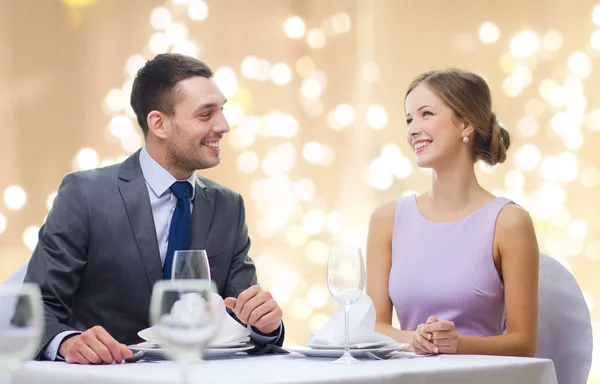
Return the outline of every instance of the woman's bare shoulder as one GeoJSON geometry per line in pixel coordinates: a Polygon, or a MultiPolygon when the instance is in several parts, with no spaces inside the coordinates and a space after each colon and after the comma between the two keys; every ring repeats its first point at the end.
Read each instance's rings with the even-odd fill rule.
{"type": "Polygon", "coordinates": [[[376,208],[373,212],[371,216],[371,222],[381,223],[385,223],[391,221],[393,222],[395,216],[396,206],[396,200],[390,201],[383,204],[376,208]]]}

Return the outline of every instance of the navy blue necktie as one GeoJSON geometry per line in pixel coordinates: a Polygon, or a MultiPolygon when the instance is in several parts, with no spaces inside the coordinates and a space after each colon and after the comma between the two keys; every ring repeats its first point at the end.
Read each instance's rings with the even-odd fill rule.
{"type": "Polygon", "coordinates": [[[172,217],[169,231],[168,242],[168,246],[163,267],[163,279],[171,279],[171,274],[173,262],[174,252],[178,250],[188,250],[191,242],[191,212],[190,201],[193,192],[192,187],[188,181],[177,181],[169,188],[178,201],[172,217]]]}

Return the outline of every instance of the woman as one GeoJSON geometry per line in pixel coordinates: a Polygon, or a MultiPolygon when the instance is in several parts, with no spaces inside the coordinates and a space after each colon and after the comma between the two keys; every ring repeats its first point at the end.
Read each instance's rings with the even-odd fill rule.
{"type": "Polygon", "coordinates": [[[401,197],[376,209],[371,217],[367,249],[367,292],[374,302],[377,315],[376,330],[401,342],[410,343],[418,354],[477,354],[531,356],[535,354],[537,339],[537,305],[539,254],[534,227],[527,212],[507,199],[496,197],[479,185],[474,170],[474,162],[481,160],[491,165],[504,162],[510,142],[509,133],[500,126],[491,108],[490,88],[479,75],[459,70],[425,72],[413,81],[406,94],[405,101],[408,145],[414,150],[418,167],[431,168],[433,176],[431,189],[422,195],[401,197]],[[402,331],[391,326],[393,306],[396,310],[402,331]]]}

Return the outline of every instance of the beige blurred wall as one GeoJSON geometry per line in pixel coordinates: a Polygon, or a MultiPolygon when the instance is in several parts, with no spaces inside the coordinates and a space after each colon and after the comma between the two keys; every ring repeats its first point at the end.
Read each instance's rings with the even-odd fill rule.
{"type": "Polygon", "coordinates": [[[65,174],[77,169],[74,159],[81,148],[94,148],[101,162],[130,154],[108,129],[110,120],[120,113],[107,110],[104,100],[111,89],[120,89],[129,77],[125,64],[131,55],[153,56],[147,45],[154,31],[149,21],[152,9],[166,5],[175,21],[187,25],[190,40],[200,47],[200,57],[215,69],[228,66],[237,74],[237,90],[229,99],[243,108],[245,115],[263,116],[275,110],[290,115],[297,122],[298,132],[287,138],[260,133],[248,147],[236,135],[243,129],[234,124],[223,149],[221,166],[202,173],[244,194],[255,259],[263,285],[279,293],[291,342],[305,342],[310,328],[318,326],[335,308],[323,285],[326,246],[351,239],[364,242],[370,212],[377,206],[408,191],[425,191],[430,175],[413,167],[407,177],[394,177],[387,189],[378,189],[365,180],[365,171],[386,145],[393,144],[407,159],[413,159],[404,140],[405,130],[403,102],[405,88],[415,75],[429,69],[457,66],[483,74],[492,88],[495,110],[513,137],[508,161],[490,173],[478,168],[481,184],[498,193],[507,193],[533,213],[542,251],[552,254],[571,269],[589,300],[594,322],[600,318],[593,301],[600,300],[600,286],[596,277],[600,258],[599,171],[600,115],[593,115],[600,105],[598,54],[589,41],[598,27],[591,18],[596,1],[565,2],[560,0],[500,1],[322,0],[238,0],[206,1],[209,16],[204,21],[191,21],[184,5],[155,0],[0,0],[0,165],[0,212],[8,223],[0,238],[0,281],[17,268],[31,253],[22,240],[25,229],[42,224],[47,212],[47,200],[65,174]],[[588,76],[580,75],[586,105],[579,112],[584,123],[566,123],[563,138],[552,127],[552,119],[565,108],[550,106],[539,87],[549,78],[561,84],[570,77],[569,56],[577,50],[586,54],[592,69],[588,76]],[[293,73],[287,85],[249,79],[241,73],[242,61],[249,56],[287,64],[293,73]],[[327,81],[318,102],[323,112],[315,116],[307,112],[301,90],[306,77],[298,72],[298,59],[308,56],[327,81]],[[294,15],[303,18],[307,30],[321,27],[328,39],[321,49],[310,48],[306,37],[292,40],[284,34],[283,22],[294,15]],[[577,160],[572,180],[551,180],[541,170],[545,157],[566,154],[577,160]],[[508,53],[513,37],[528,28],[540,36],[540,49],[528,59],[516,59],[508,53]],[[341,103],[353,106],[357,121],[345,129],[333,130],[326,116],[341,103]],[[508,96],[505,81],[518,63],[531,71],[531,81],[518,95],[508,96]],[[304,159],[304,145],[312,140],[327,146],[334,156],[330,165],[315,165],[304,159]],[[9,185],[21,185],[28,197],[22,209],[9,210],[1,196],[9,185]],[[528,172],[517,161],[518,149],[525,145],[535,145],[541,153],[540,163],[528,172]],[[364,117],[369,106],[379,104],[387,111],[388,122],[384,130],[371,129],[364,117]],[[487,20],[499,26],[500,36],[496,43],[483,45],[478,36],[479,27],[487,20]],[[253,151],[261,161],[259,169],[246,174],[237,166],[241,153],[253,151]],[[333,212],[345,219],[340,231],[319,228],[320,220],[333,212]],[[331,19],[343,12],[350,21],[349,31],[332,33],[331,19]],[[556,52],[545,48],[544,38],[552,29],[562,36],[562,45],[556,52]],[[315,188],[315,196],[307,201],[299,199],[298,181],[307,182],[315,188]],[[374,62],[380,76],[373,82],[364,78],[364,64],[374,62]],[[528,114],[537,128],[532,136],[524,135],[522,118],[528,114]],[[284,218],[268,216],[273,204],[290,210],[284,218]],[[579,148],[568,148],[572,135],[583,136],[579,148]],[[274,199],[261,185],[276,186],[280,197],[274,199]],[[560,189],[558,194],[543,195],[548,182],[560,189]],[[286,171],[277,170],[272,163],[292,163],[286,171]],[[563,205],[546,197],[565,195],[563,205]],[[280,228],[271,228],[278,219],[280,228]]]}

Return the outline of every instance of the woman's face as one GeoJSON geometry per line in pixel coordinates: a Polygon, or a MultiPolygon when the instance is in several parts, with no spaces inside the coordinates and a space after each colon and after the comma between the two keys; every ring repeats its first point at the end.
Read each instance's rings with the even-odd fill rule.
{"type": "Polygon", "coordinates": [[[417,166],[425,168],[436,168],[445,163],[458,153],[461,145],[465,145],[462,141],[462,129],[463,123],[457,119],[453,110],[449,107],[434,93],[430,90],[426,84],[422,83],[410,92],[405,101],[406,119],[408,127],[407,134],[407,141],[415,154],[417,166]]]}

